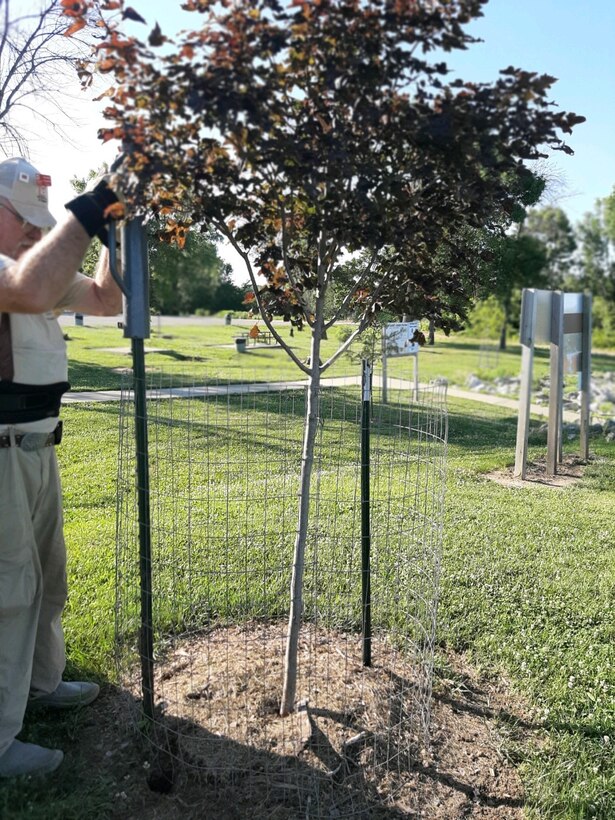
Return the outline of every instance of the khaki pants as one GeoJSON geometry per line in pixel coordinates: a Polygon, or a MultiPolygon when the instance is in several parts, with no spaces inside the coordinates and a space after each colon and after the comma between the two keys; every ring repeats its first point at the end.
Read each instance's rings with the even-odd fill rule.
{"type": "Polygon", "coordinates": [[[66,553],[63,532],[61,489],[55,452],[52,446],[29,452],[16,447],[0,448],[0,755],[4,752],[21,729],[30,688],[51,693],[59,684],[65,664],[65,651],[61,617],[66,600],[66,553]]]}

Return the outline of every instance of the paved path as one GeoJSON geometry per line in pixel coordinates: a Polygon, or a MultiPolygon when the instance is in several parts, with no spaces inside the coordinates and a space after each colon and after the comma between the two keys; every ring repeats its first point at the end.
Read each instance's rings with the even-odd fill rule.
{"type": "MultiPolygon", "coordinates": [[[[158,388],[147,392],[148,398],[179,398],[234,395],[248,393],[259,393],[306,388],[306,380],[280,382],[246,383],[168,388],[158,388]]],[[[518,410],[518,400],[498,395],[477,393],[449,385],[447,392],[449,396],[462,399],[511,409],[516,414],[518,410]]],[[[123,391],[115,390],[67,392],[62,399],[65,404],[121,401],[123,391]]],[[[360,384],[360,377],[355,376],[326,378],[322,380],[322,386],[348,386],[360,384]]],[[[389,379],[389,389],[412,390],[412,384],[409,380],[389,379]]],[[[548,417],[549,411],[548,406],[531,404],[531,413],[536,416],[548,417]]],[[[563,418],[565,422],[578,422],[580,415],[571,411],[564,411],[563,418]]],[[[381,386],[380,376],[374,378],[376,386],[381,386]]],[[[429,385],[421,384],[419,389],[424,389],[429,385]]]]}
{"type": "MultiPolygon", "coordinates": [[[[447,395],[455,397],[511,409],[518,413],[519,403],[517,399],[512,399],[496,394],[484,394],[473,391],[464,390],[453,386],[449,386],[447,395]]],[[[536,404],[532,403],[530,407],[532,415],[535,415],[548,418],[549,414],[549,406],[536,404]]],[[[570,423],[579,422],[579,414],[572,411],[563,410],[563,420],[570,423]]]]}

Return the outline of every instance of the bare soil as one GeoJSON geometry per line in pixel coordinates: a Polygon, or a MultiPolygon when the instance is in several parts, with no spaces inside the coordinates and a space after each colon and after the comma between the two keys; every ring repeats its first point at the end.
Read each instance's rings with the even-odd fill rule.
{"type": "Polygon", "coordinates": [[[524,480],[518,477],[513,476],[513,466],[505,470],[497,470],[484,474],[485,477],[507,487],[516,488],[547,487],[558,489],[571,486],[581,480],[587,462],[576,456],[567,455],[562,463],[558,465],[556,475],[550,476],[546,474],[546,458],[540,458],[533,462],[528,462],[526,476],[524,480]]]}
{"type": "Polygon", "coordinates": [[[156,693],[162,697],[153,734],[148,741],[138,730],[138,690],[107,688],[91,708],[89,719],[77,744],[89,771],[108,780],[113,806],[112,817],[121,820],[210,820],[337,818],[361,816],[382,820],[420,817],[436,820],[463,818],[523,818],[523,788],[507,749],[536,742],[536,730],[527,719],[527,709],[502,685],[480,679],[461,655],[447,655],[446,672],[435,676],[431,710],[431,744],[425,748],[420,729],[421,709],[412,709],[412,697],[422,684],[397,653],[395,670],[389,667],[393,654],[366,670],[361,664],[360,646],[349,650],[348,635],[321,630],[304,631],[300,652],[313,661],[308,694],[295,714],[281,719],[278,714],[283,654],[282,626],[269,624],[268,654],[257,651],[252,627],[230,627],[180,641],[157,666],[156,693]]]}

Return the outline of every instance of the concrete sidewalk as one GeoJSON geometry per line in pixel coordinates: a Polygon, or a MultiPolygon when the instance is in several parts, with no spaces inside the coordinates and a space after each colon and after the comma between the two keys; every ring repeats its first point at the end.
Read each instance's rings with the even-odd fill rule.
{"type": "MultiPolygon", "coordinates": [[[[306,388],[307,380],[253,383],[246,383],[168,388],[163,387],[147,391],[147,397],[160,399],[234,395],[252,393],[261,393],[306,388]]],[[[450,385],[447,389],[447,395],[455,398],[507,408],[518,414],[518,400],[491,394],[483,394],[466,390],[450,385]]],[[[64,404],[110,402],[121,401],[122,391],[116,390],[100,391],[67,392],[63,398],[64,404]]],[[[323,387],[360,385],[360,376],[324,378],[321,383],[323,387]]],[[[412,391],[413,385],[410,380],[389,379],[389,389],[412,391]]],[[[548,406],[531,404],[531,414],[547,418],[549,413],[548,406]]],[[[578,414],[570,411],[564,411],[563,418],[565,422],[578,422],[578,414]]],[[[379,376],[375,376],[374,381],[375,386],[380,387],[382,382],[379,376]]],[[[420,384],[419,389],[426,389],[428,384],[420,384]]]]}

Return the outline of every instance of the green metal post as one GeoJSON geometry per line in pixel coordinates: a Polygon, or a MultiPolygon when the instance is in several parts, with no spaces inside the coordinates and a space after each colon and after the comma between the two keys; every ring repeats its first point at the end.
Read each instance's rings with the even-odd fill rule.
{"type": "Polygon", "coordinates": [[[370,520],[370,420],[371,398],[371,364],[366,360],[362,361],[362,425],[361,448],[361,526],[362,536],[361,540],[362,548],[362,656],[363,666],[371,667],[371,643],[372,639],[371,620],[371,570],[370,563],[371,543],[370,520]]]}

